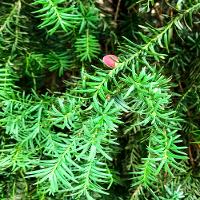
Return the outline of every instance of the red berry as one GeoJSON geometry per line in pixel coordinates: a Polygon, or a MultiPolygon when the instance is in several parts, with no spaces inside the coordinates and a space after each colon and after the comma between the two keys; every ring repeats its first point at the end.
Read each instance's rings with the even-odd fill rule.
{"type": "Polygon", "coordinates": [[[113,55],[107,55],[103,57],[103,61],[105,65],[106,64],[108,67],[113,68],[117,67],[116,66],[116,62],[118,62],[118,60],[119,60],[117,56],[113,55]]]}

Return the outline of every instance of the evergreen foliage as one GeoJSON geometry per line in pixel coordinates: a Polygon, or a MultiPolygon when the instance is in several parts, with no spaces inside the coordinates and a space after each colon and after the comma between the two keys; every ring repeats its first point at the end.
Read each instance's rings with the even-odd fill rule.
{"type": "Polygon", "coordinates": [[[98,199],[135,200],[140,199],[193,200],[200,198],[199,164],[200,160],[199,151],[200,128],[199,123],[200,101],[199,75],[200,63],[199,16],[200,0],[179,1],[129,0],[122,1],[76,0],[2,0],[0,4],[1,17],[0,22],[0,122],[1,129],[0,140],[0,199],[7,199],[60,199],[98,199]],[[102,63],[102,56],[114,53],[120,58],[112,69],[102,63]]]}

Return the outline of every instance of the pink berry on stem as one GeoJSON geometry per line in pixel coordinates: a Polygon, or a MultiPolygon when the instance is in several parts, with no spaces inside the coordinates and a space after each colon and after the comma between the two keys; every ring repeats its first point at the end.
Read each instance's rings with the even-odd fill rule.
{"type": "Polygon", "coordinates": [[[106,65],[110,68],[112,68],[112,69],[116,67],[116,62],[118,62],[118,60],[119,60],[117,56],[113,55],[107,55],[103,57],[103,61],[105,65],[106,65]]]}

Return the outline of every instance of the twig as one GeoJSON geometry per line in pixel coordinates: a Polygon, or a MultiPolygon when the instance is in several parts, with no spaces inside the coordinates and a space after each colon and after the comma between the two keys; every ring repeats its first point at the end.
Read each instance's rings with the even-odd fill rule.
{"type": "Polygon", "coordinates": [[[189,145],[188,152],[189,157],[192,167],[194,167],[194,160],[192,155],[191,146],[192,145],[189,145]]]}
{"type": "Polygon", "coordinates": [[[134,200],[136,198],[134,197],[138,197],[137,196],[140,192],[142,188],[142,187],[143,186],[139,185],[134,192],[131,197],[130,200],[134,200]]]}
{"type": "Polygon", "coordinates": [[[116,22],[118,17],[119,9],[121,2],[121,0],[118,0],[117,6],[114,18],[115,23],[116,22]]]}

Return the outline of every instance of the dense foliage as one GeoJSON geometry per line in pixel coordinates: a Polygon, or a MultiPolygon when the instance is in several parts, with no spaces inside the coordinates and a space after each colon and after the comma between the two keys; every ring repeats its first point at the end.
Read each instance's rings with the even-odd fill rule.
{"type": "Polygon", "coordinates": [[[137,200],[148,199],[177,200],[182,199],[191,200],[200,199],[200,144],[200,127],[199,123],[200,103],[200,32],[199,21],[200,0],[159,1],[149,0],[45,0],[1,0],[0,5],[0,123],[1,130],[0,139],[0,199],[46,200],[55,199],[96,199],[137,200]],[[102,57],[107,54],[115,54],[120,58],[112,68],[102,63],[102,57]]]}

